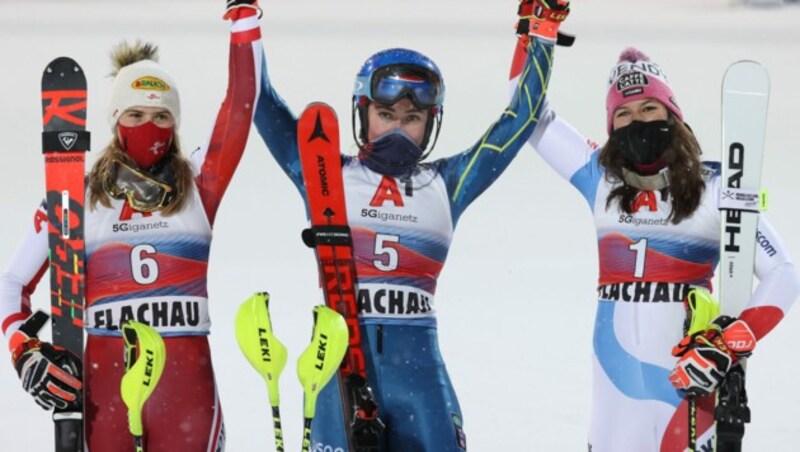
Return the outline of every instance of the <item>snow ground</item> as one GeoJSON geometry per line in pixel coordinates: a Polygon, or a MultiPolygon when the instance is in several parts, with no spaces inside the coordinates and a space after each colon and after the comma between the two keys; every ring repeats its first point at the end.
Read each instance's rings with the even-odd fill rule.
{"type": "MultiPolygon", "coordinates": [[[[471,451],[526,450],[585,451],[590,389],[590,347],[595,305],[596,251],[594,231],[583,199],[530,149],[525,149],[500,181],[463,215],[437,295],[442,349],[461,401],[471,451]]],[[[576,0],[564,29],[579,36],[574,48],[558,50],[550,94],[551,104],[586,135],[604,142],[605,77],[621,50],[631,44],[641,48],[666,69],[684,111],[710,159],[717,158],[720,139],[719,84],[726,65],[738,59],[755,59],[770,68],[772,87],[764,177],[772,195],[770,217],[794,257],[800,260],[800,237],[797,232],[800,157],[794,147],[800,108],[800,7],[746,9],[731,6],[732,1],[576,0]]],[[[90,77],[89,123],[96,151],[110,138],[104,112],[110,87],[108,49],[123,38],[145,38],[161,45],[162,61],[178,81],[183,100],[182,138],[187,150],[205,140],[226,86],[227,25],[220,19],[223,1],[4,0],[0,4],[0,86],[4,87],[0,124],[5,164],[0,169],[0,204],[6,213],[0,226],[0,265],[5,266],[42,195],[43,175],[40,153],[39,77],[47,62],[63,53],[77,59],[90,77]]],[[[328,101],[340,113],[343,142],[351,150],[349,104],[353,75],[363,60],[377,49],[396,46],[413,47],[433,57],[443,70],[448,90],[445,123],[435,155],[449,155],[467,148],[499,114],[506,103],[508,62],[515,42],[511,31],[517,1],[453,1],[263,0],[265,46],[275,86],[296,112],[311,101],[328,101]]],[[[210,270],[212,348],[227,426],[229,451],[273,450],[266,387],[240,354],[232,332],[237,306],[256,290],[271,291],[275,331],[290,350],[290,363],[281,381],[285,436],[289,450],[299,448],[301,433],[301,390],[292,369],[311,332],[311,306],[320,301],[312,253],[298,240],[305,221],[299,195],[274,163],[255,132],[219,215],[210,270]]],[[[800,397],[796,379],[800,372],[795,345],[800,341],[800,314],[796,308],[762,344],[750,362],[749,388],[754,420],[745,439],[746,450],[792,451],[800,435],[795,416],[800,397]]],[[[0,371],[0,451],[49,450],[52,442],[49,417],[24,394],[11,367],[0,371]]],[[[46,289],[40,286],[33,303],[46,307],[46,289]]],[[[8,352],[0,351],[0,361],[8,362],[8,352]]]]}

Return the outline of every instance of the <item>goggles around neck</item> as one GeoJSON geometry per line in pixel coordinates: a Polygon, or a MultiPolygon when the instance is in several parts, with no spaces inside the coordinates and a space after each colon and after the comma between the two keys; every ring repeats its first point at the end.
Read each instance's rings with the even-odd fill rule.
{"type": "Polygon", "coordinates": [[[381,104],[392,105],[407,96],[417,108],[428,109],[440,106],[443,100],[443,89],[441,81],[435,73],[416,66],[403,64],[396,64],[379,68],[373,73],[369,82],[369,91],[366,97],[381,104]]]}
{"type": "Polygon", "coordinates": [[[109,194],[116,199],[126,198],[130,206],[141,212],[151,212],[166,206],[172,197],[173,187],[166,183],[158,180],[130,166],[118,159],[114,159],[113,163],[114,167],[113,172],[106,188],[109,194]]]}

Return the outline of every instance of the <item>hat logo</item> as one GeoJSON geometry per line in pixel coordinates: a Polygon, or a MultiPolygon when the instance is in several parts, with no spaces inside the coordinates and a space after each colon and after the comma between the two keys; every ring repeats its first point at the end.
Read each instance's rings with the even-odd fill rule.
{"type": "Polygon", "coordinates": [[[617,91],[622,91],[635,86],[644,87],[649,85],[649,81],[648,77],[644,74],[640,72],[629,72],[629,73],[621,75],[617,82],[617,91]]]}
{"type": "Polygon", "coordinates": [[[156,77],[150,76],[146,76],[135,79],[131,85],[133,89],[145,90],[164,91],[168,91],[170,88],[168,84],[162,80],[156,77]]]}

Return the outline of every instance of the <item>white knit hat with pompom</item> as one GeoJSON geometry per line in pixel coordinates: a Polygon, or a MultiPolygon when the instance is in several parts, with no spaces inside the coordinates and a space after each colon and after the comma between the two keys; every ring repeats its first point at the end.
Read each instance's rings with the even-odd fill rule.
{"type": "Polygon", "coordinates": [[[134,107],[159,107],[167,109],[174,118],[176,131],[180,123],[180,103],[178,90],[173,78],[157,61],[157,48],[150,44],[138,42],[132,45],[123,43],[116,47],[112,54],[112,61],[116,69],[116,73],[112,86],[111,99],[108,112],[108,120],[110,125],[114,130],[121,115],[128,109],[134,107]]]}

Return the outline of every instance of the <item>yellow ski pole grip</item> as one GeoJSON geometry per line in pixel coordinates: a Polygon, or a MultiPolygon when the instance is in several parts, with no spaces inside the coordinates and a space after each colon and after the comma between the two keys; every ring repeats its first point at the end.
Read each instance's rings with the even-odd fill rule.
{"type": "Polygon", "coordinates": [[[719,316],[720,310],[719,304],[706,289],[695,288],[689,291],[687,295],[689,321],[686,335],[688,336],[706,330],[710,326],[714,319],[719,316]]]}
{"type": "Polygon", "coordinates": [[[279,378],[287,362],[287,348],[274,336],[269,311],[269,294],[265,292],[259,292],[247,299],[240,307],[237,313],[235,324],[235,332],[238,344],[245,357],[251,365],[262,377],[266,383],[268,391],[270,404],[272,408],[273,424],[276,451],[280,452],[284,451],[283,434],[280,415],[279,378]]]}
{"type": "Polygon", "coordinates": [[[341,314],[325,306],[316,306],[314,310],[315,324],[311,343],[298,359],[297,368],[297,374],[305,392],[304,413],[305,418],[313,418],[315,413],[315,407],[318,394],[333,376],[340,366],[348,346],[349,334],[347,325],[341,314]]]}
{"type": "Polygon", "coordinates": [[[120,387],[122,398],[128,409],[129,430],[135,438],[139,438],[143,435],[142,414],[142,409],[145,403],[155,389],[164,370],[166,358],[166,350],[164,342],[159,333],[149,326],[135,321],[129,321],[122,325],[122,331],[125,348],[125,373],[122,378],[120,387]]]}
{"type": "Polygon", "coordinates": [[[287,361],[287,349],[274,335],[268,308],[269,294],[265,292],[258,292],[244,302],[240,307],[236,317],[235,332],[238,344],[243,354],[251,365],[264,379],[268,388],[270,404],[273,408],[279,406],[280,399],[278,381],[287,361]]]}

